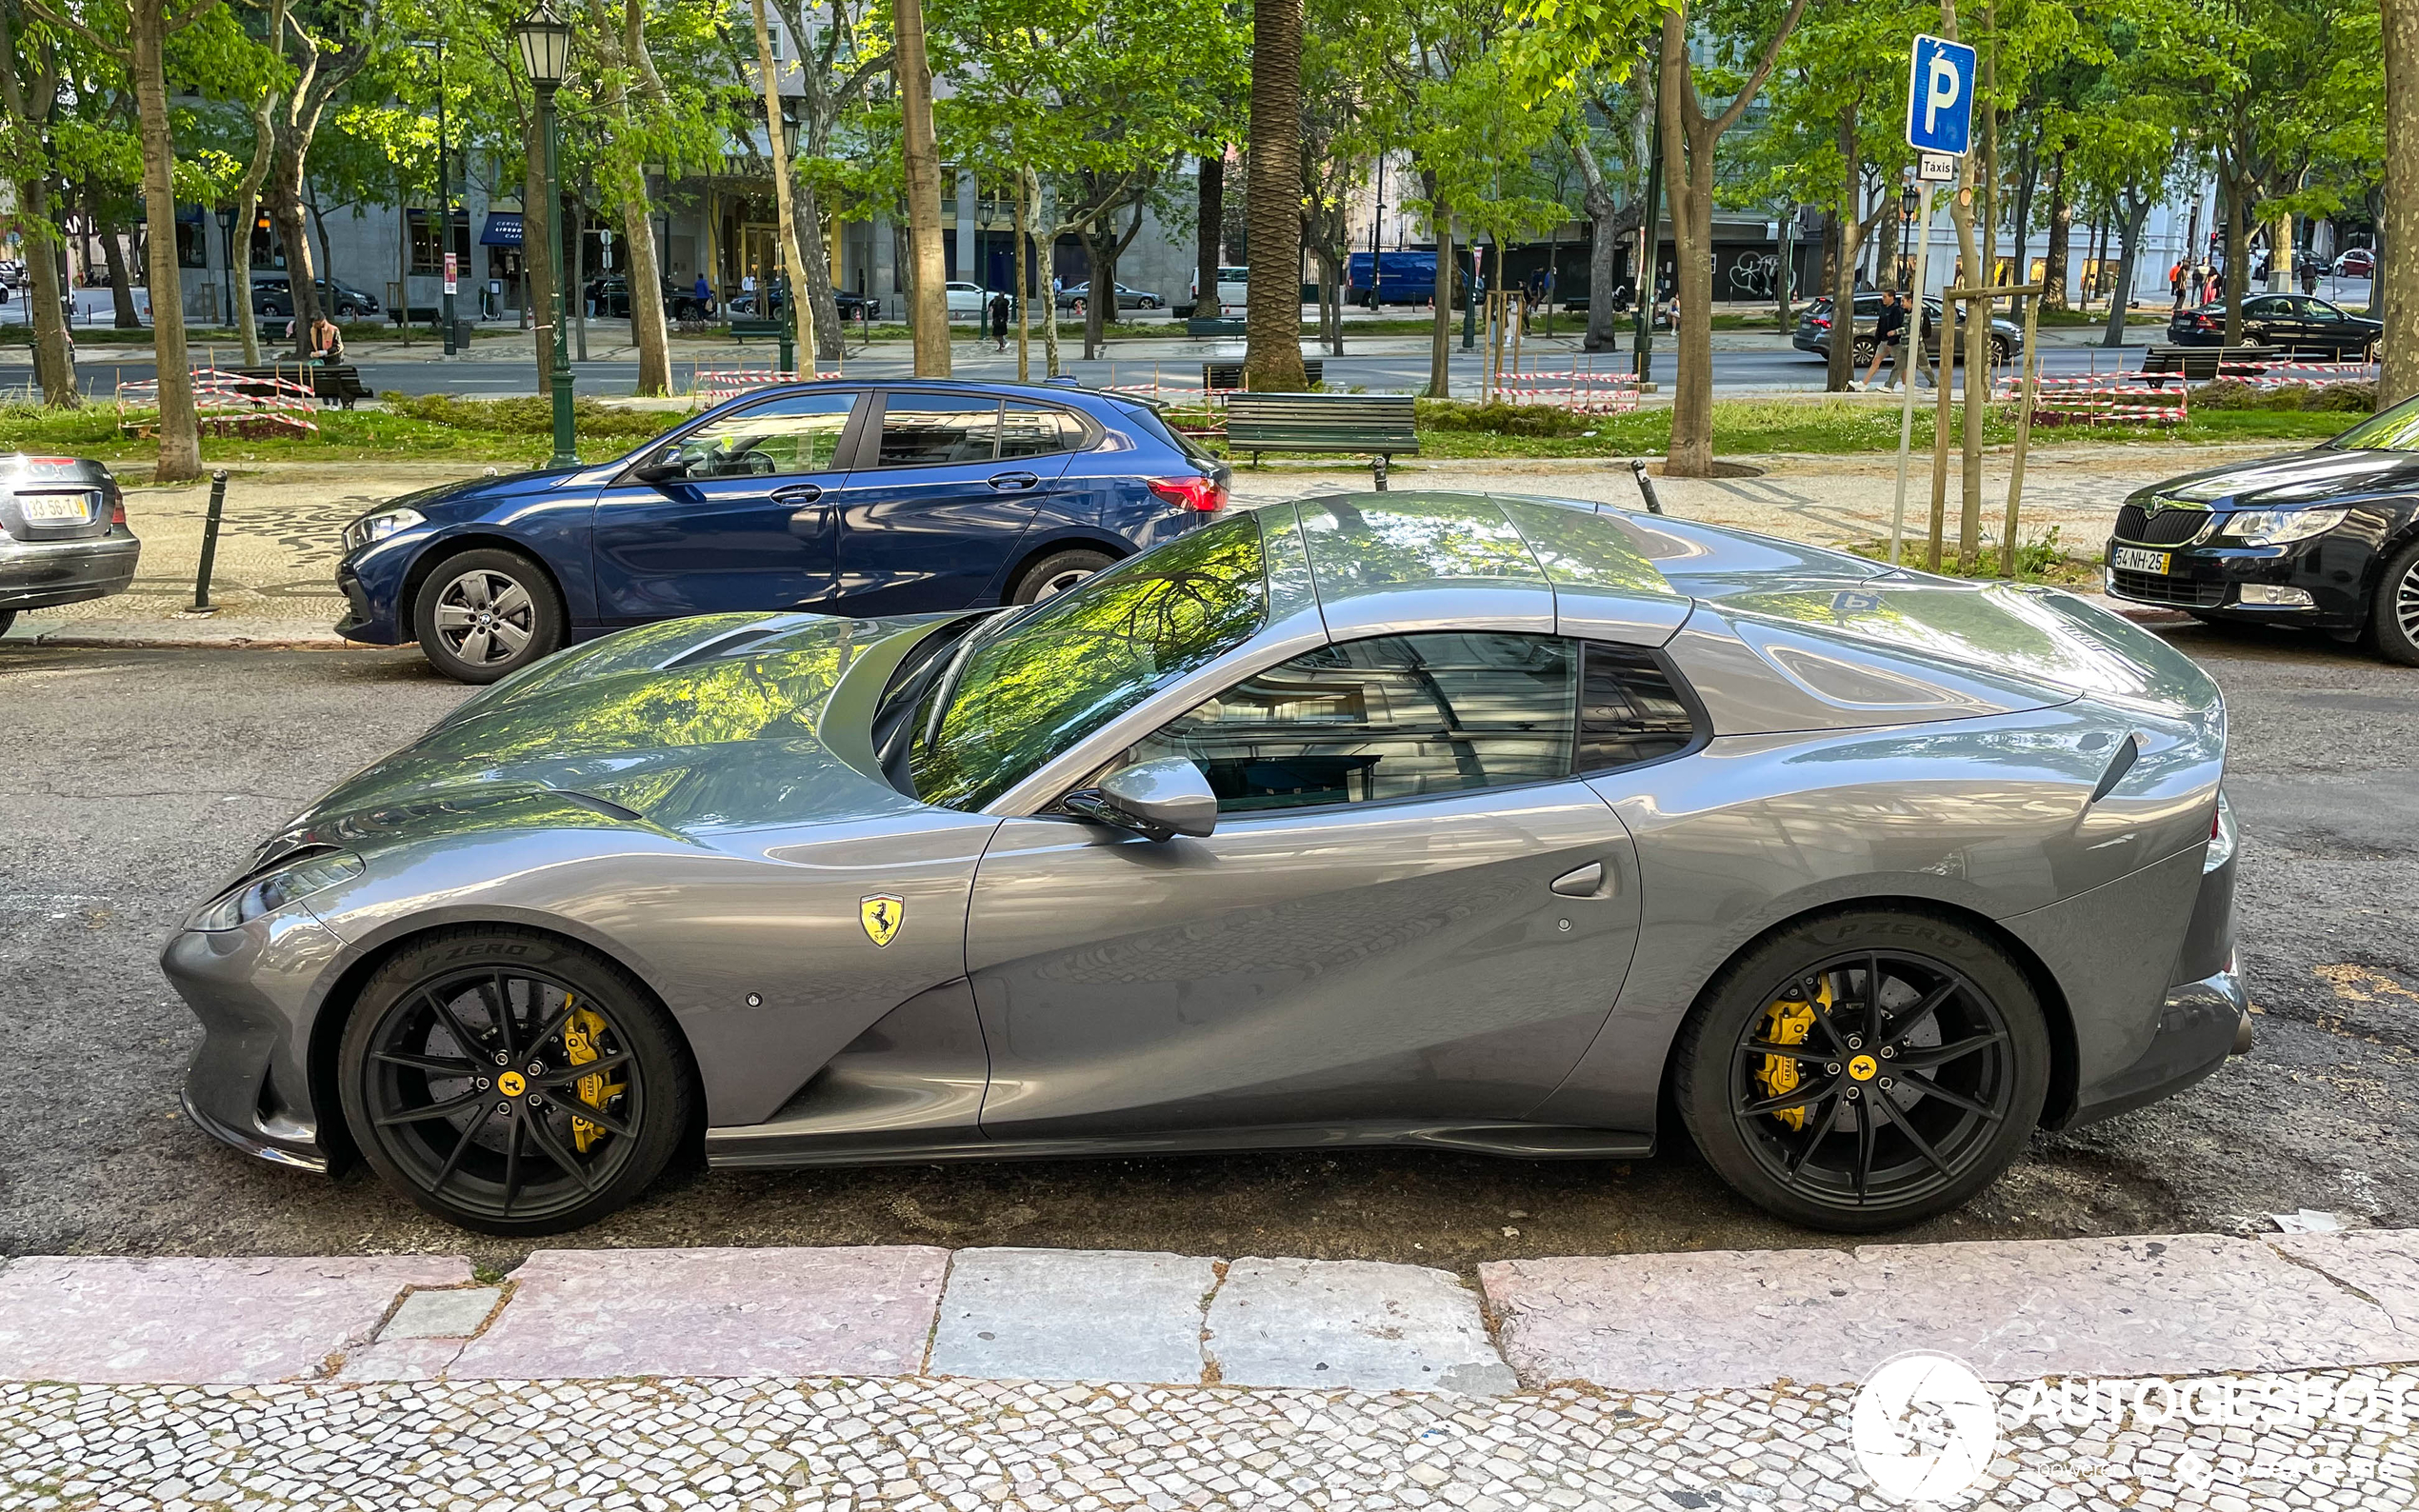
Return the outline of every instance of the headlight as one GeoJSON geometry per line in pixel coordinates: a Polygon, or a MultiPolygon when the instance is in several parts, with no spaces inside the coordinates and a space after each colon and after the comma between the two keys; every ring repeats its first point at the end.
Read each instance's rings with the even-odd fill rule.
{"type": "Polygon", "coordinates": [[[2231,513],[2220,532],[2221,537],[2255,546],[2287,544],[2319,535],[2339,526],[2349,514],[2347,507],[2291,510],[2255,510],[2231,513]]]}
{"type": "Polygon", "coordinates": [[[425,516],[415,509],[406,507],[378,511],[360,517],[346,527],[343,537],[344,547],[350,552],[425,523],[425,516]]]}
{"type": "Polygon", "coordinates": [[[195,913],[189,922],[189,927],[206,931],[229,930],[301,899],[359,876],[366,868],[359,857],[344,852],[323,852],[288,863],[222,894],[195,913]]]}

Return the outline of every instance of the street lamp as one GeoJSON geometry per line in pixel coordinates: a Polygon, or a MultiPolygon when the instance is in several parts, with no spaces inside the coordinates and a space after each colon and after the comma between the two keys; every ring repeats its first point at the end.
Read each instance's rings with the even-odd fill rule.
{"type": "MultiPolygon", "coordinates": [[[[441,310],[443,351],[449,358],[457,354],[454,251],[453,225],[449,172],[449,145],[445,86],[445,38],[409,43],[409,47],[434,50],[437,97],[436,120],[438,223],[437,249],[441,281],[441,310]]],[[[399,318],[408,326],[410,319],[409,275],[407,271],[403,310],[399,318]]]]}
{"type": "MultiPolygon", "coordinates": [[[[796,103],[786,95],[781,100],[780,129],[783,152],[780,162],[785,170],[795,163],[801,125],[796,103]]],[[[792,304],[779,327],[779,372],[798,373],[796,347],[798,312],[792,304]]],[[[777,280],[784,303],[804,297],[799,289],[804,269],[783,269],[777,280]]],[[[773,289],[768,287],[760,317],[773,317],[773,289]]],[[[786,193],[776,185],[776,205],[786,200],[786,193]]],[[[776,238],[776,248],[787,246],[789,238],[776,238]]],[[[810,254],[802,246],[799,249],[801,259],[810,254]]]]}
{"type": "MultiPolygon", "coordinates": [[[[514,34],[526,70],[536,91],[544,150],[543,185],[548,199],[550,226],[559,219],[560,193],[555,94],[567,73],[572,27],[556,14],[550,0],[538,0],[538,4],[515,24],[514,34]]],[[[550,466],[577,467],[562,260],[557,256],[550,279],[554,349],[551,379],[554,429],[554,450],[550,466]]],[[[559,252],[561,239],[552,239],[559,252]]]]}

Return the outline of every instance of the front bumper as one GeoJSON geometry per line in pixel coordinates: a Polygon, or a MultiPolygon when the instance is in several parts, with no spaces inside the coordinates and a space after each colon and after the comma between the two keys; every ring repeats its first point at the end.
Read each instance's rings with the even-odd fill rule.
{"type": "Polygon", "coordinates": [[[349,604],[347,615],[334,627],[337,634],[359,644],[383,646],[397,645],[409,638],[401,632],[399,605],[394,601],[398,590],[377,593],[359,574],[350,557],[338,566],[335,582],[349,604]]]}
{"type": "Polygon", "coordinates": [[[58,606],[108,596],[126,591],[135,574],[140,555],[140,541],[123,526],[114,526],[104,537],[59,541],[8,541],[0,546],[0,609],[11,610],[58,606]]]}
{"type": "Polygon", "coordinates": [[[2338,531],[2282,546],[2257,547],[2213,543],[2146,548],[2170,552],[2169,573],[2155,574],[2115,567],[2114,548],[2127,544],[2110,539],[2103,555],[2107,592],[2114,598],[2216,614],[2238,621],[2292,624],[2331,630],[2357,629],[2366,620],[2365,578],[2374,555],[2374,547],[2338,531]],[[2308,606],[2245,605],[2242,591],[2247,585],[2268,585],[2300,589],[2310,597],[2308,606]]]}
{"type": "Polygon", "coordinates": [[[203,1025],[204,1035],[188,1069],[182,1102],[196,1124],[213,1137],[258,1158],[321,1172],[331,1168],[333,1152],[324,1139],[310,1075],[310,1045],[320,985],[331,978],[345,950],[342,942],[298,906],[228,931],[181,930],[162,950],[161,968],[203,1025]]]}

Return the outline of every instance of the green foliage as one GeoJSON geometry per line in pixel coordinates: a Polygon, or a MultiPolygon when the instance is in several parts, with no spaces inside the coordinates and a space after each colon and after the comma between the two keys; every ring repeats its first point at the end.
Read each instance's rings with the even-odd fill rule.
{"type": "Polygon", "coordinates": [[[2371,413],[2377,408],[2377,387],[2374,383],[2290,384],[2266,388],[2228,379],[2196,386],[2189,393],[2191,409],[2296,411],[2336,415],[2371,413]]]}
{"type": "MultiPolygon", "coordinates": [[[[505,435],[551,436],[553,424],[550,399],[535,396],[488,400],[460,398],[448,394],[410,395],[389,391],[380,395],[380,402],[391,412],[464,430],[505,435]]],[[[666,429],[670,420],[662,413],[609,407],[593,399],[580,398],[573,402],[578,433],[583,437],[647,439],[666,429]]]]}
{"type": "Polygon", "coordinates": [[[1482,432],[1511,436],[1559,437],[1577,436],[1598,428],[1598,419],[1559,406],[1512,404],[1500,401],[1483,404],[1424,399],[1417,402],[1417,426],[1423,430],[1482,432]]]}

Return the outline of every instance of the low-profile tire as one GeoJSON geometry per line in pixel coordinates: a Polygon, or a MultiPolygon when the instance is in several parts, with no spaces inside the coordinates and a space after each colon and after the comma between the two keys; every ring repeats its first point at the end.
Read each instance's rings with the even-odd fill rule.
{"type": "Polygon", "coordinates": [[[1956,1207],[1998,1177],[2024,1148],[2046,1101],[2051,1054],[2045,1017],[2026,973],[1999,945],[1946,916],[1913,908],[1842,911],[1789,925],[1748,947],[1708,985],[1674,1045],[1673,1092],[1681,1116],[1705,1157],[1736,1191],[1768,1211],[1809,1227],[1864,1233],[1909,1224],[1956,1207]],[[1877,998],[1866,986],[1877,973],[1882,985],[1877,998]]]}
{"type": "Polygon", "coordinates": [[[2381,576],[2372,604],[2371,634],[2379,653],[2390,661],[2407,666],[2419,666],[2419,541],[2412,541],[2392,556],[2381,576]]]}
{"type": "Polygon", "coordinates": [[[343,1112],[357,1146],[382,1179],[429,1212],[466,1229],[509,1236],[553,1234],[583,1227],[628,1204],[659,1176],[688,1135],[697,1098],[690,1059],[669,1016],[638,980],[608,958],[574,942],[512,925],[459,926],[420,939],[380,965],[355,999],[337,1054],[343,1112]]]}
{"type": "Polygon", "coordinates": [[[505,548],[480,547],[449,556],[430,568],[414,595],[411,625],[427,657],[439,671],[458,681],[476,685],[493,682],[554,651],[563,645],[568,630],[561,598],[548,574],[527,556],[505,548]]]}
{"type": "Polygon", "coordinates": [[[1113,564],[1115,559],[1103,552],[1088,549],[1070,549],[1053,553],[1033,564],[1021,574],[1010,598],[1010,604],[1029,605],[1062,592],[1113,564]]]}

